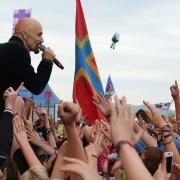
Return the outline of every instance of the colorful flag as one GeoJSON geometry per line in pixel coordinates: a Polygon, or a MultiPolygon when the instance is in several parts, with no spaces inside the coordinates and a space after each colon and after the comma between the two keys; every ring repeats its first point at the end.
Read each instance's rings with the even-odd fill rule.
{"type": "Polygon", "coordinates": [[[89,38],[85,20],[80,0],[76,0],[76,43],[75,52],[76,56],[75,69],[74,83],[73,92],[73,101],[79,103],[79,104],[82,109],[83,115],[87,116],[88,120],[88,124],[91,125],[96,119],[100,119],[102,116],[99,111],[92,102],[92,96],[93,96],[98,92],[104,93],[100,77],[92,50],[89,38]]]}
{"type": "Polygon", "coordinates": [[[15,27],[16,25],[20,18],[21,19],[26,17],[30,17],[31,15],[31,9],[20,9],[18,10],[14,10],[13,21],[13,33],[14,35],[15,27]]]}
{"type": "Polygon", "coordinates": [[[109,75],[106,87],[105,94],[106,97],[109,97],[115,94],[115,92],[113,84],[111,78],[111,76],[109,75]]]}

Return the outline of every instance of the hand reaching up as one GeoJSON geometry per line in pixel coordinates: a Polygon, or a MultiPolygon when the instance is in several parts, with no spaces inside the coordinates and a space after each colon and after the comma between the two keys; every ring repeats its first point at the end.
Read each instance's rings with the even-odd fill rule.
{"type": "Polygon", "coordinates": [[[103,126],[102,128],[101,126],[101,130],[103,134],[104,134],[106,138],[108,138],[109,141],[111,141],[111,136],[110,135],[111,131],[109,123],[103,120],[100,120],[100,121],[103,126]]]}
{"type": "Polygon", "coordinates": [[[23,117],[24,117],[28,119],[30,119],[32,115],[33,110],[34,112],[35,102],[31,99],[24,98],[24,102],[23,117]]]}
{"type": "Polygon", "coordinates": [[[95,96],[93,96],[93,104],[97,105],[96,106],[104,115],[106,117],[110,115],[110,111],[111,107],[109,101],[107,101],[103,95],[99,93],[95,96]]]}
{"type": "Polygon", "coordinates": [[[149,119],[151,122],[152,123],[160,128],[165,125],[167,124],[164,120],[160,113],[158,109],[153,106],[153,105],[146,101],[143,101],[143,102],[147,107],[150,111],[152,115],[152,118],[149,118],[149,119]]]}
{"type": "Polygon", "coordinates": [[[19,87],[15,90],[11,87],[10,87],[7,89],[5,91],[3,96],[5,101],[5,108],[8,109],[14,110],[14,105],[19,92],[21,89],[24,83],[22,82],[19,87]]]}
{"type": "Polygon", "coordinates": [[[82,114],[81,113],[80,108],[77,104],[70,102],[61,102],[58,107],[58,113],[60,117],[61,118],[64,125],[69,125],[74,123],[80,119],[82,114]]]}
{"type": "Polygon", "coordinates": [[[179,101],[179,90],[178,85],[176,80],[175,83],[175,84],[170,87],[171,95],[174,101],[175,102],[179,101]]]}
{"type": "Polygon", "coordinates": [[[140,114],[138,116],[138,123],[141,128],[146,131],[147,131],[147,126],[146,122],[145,122],[140,114]]]}
{"type": "Polygon", "coordinates": [[[95,139],[94,143],[90,143],[89,145],[85,147],[85,150],[88,161],[89,164],[93,164],[91,163],[92,161],[93,156],[95,158],[99,157],[99,156],[102,152],[103,148],[102,150],[102,143],[104,139],[104,137],[102,133],[98,133],[95,138],[95,139]]]}
{"type": "Polygon", "coordinates": [[[48,119],[48,115],[46,110],[41,107],[42,108],[36,108],[35,111],[41,120],[48,119]]]}
{"type": "Polygon", "coordinates": [[[13,131],[16,138],[20,146],[25,143],[29,143],[28,142],[25,126],[22,118],[16,115],[13,119],[13,131]]]}
{"type": "Polygon", "coordinates": [[[27,134],[28,140],[32,143],[36,145],[39,145],[41,141],[41,140],[38,135],[36,131],[35,131],[29,127],[27,127],[27,134]]]}
{"type": "Polygon", "coordinates": [[[132,141],[135,134],[133,127],[133,123],[135,123],[131,120],[134,118],[134,115],[128,107],[126,103],[126,101],[125,97],[119,100],[117,95],[116,97],[115,95],[115,108],[112,104],[111,107],[111,115],[110,119],[111,133],[112,140],[115,146],[120,140],[123,140],[132,141]]]}
{"type": "MultiPolygon", "coordinates": [[[[23,117],[23,118],[26,128],[31,128],[29,129],[33,130],[33,126],[32,117],[31,114],[28,119],[24,116],[23,117]]],[[[30,114],[34,113],[33,112],[33,108],[30,109],[30,114]]]]}
{"type": "Polygon", "coordinates": [[[133,125],[134,131],[136,134],[136,136],[133,136],[133,144],[135,144],[139,141],[141,140],[144,130],[143,130],[135,121],[133,125]]]}

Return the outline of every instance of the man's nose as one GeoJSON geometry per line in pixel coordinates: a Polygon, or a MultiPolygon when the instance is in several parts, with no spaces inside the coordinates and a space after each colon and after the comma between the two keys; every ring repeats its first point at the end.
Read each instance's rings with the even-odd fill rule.
{"type": "Polygon", "coordinates": [[[41,43],[45,42],[44,41],[43,37],[41,37],[41,43]]]}

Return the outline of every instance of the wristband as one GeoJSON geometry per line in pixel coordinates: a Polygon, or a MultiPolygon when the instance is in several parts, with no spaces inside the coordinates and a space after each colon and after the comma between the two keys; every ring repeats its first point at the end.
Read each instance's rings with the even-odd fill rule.
{"type": "Polygon", "coordinates": [[[134,145],[130,142],[126,140],[121,140],[117,143],[116,147],[116,151],[119,155],[119,152],[123,145],[128,144],[132,147],[134,147],[134,145]]]}
{"type": "Polygon", "coordinates": [[[170,133],[171,132],[170,129],[161,129],[160,128],[159,133],[169,132],[170,133]]]}
{"type": "Polygon", "coordinates": [[[163,141],[167,138],[173,135],[170,133],[164,136],[161,136],[161,138],[162,139],[158,140],[158,144],[163,144],[162,141],[163,141]]]}
{"type": "Polygon", "coordinates": [[[16,114],[13,110],[9,109],[5,109],[4,112],[8,112],[12,114],[13,116],[13,118],[16,114]]]}
{"type": "Polygon", "coordinates": [[[164,130],[169,130],[169,126],[166,124],[167,125],[163,125],[160,129],[160,131],[164,132],[164,130]]]}

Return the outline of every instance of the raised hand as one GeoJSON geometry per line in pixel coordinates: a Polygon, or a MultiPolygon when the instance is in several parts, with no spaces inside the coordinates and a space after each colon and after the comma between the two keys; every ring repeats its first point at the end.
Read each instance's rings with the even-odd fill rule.
{"type": "Polygon", "coordinates": [[[106,117],[110,115],[110,111],[111,107],[109,101],[107,101],[103,95],[99,93],[95,96],[93,96],[93,105],[94,103],[97,107],[104,115],[106,117]]]}
{"type": "Polygon", "coordinates": [[[146,131],[147,129],[147,125],[145,121],[143,119],[141,115],[142,114],[138,114],[138,123],[140,127],[146,131]]]}
{"type": "Polygon", "coordinates": [[[102,150],[103,150],[101,144],[102,146],[102,144],[104,137],[102,133],[98,133],[95,138],[95,139],[94,143],[90,143],[90,145],[86,146],[85,149],[87,157],[91,157],[92,159],[92,155],[95,155],[97,157],[101,154],[102,150]]]}
{"type": "Polygon", "coordinates": [[[115,108],[112,104],[111,107],[111,115],[110,119],[111,133],[112,140],[115,145],[121,140],[133,141],[132,140],[134,134],[133,125],[133,121],[132,121],[134,114],[132,113],[131,112],[126,103],[126,99],[124,96],[120,101],[117,96],[114,97],[115,101],[115,108]]]}
{"type": "Polygon", "coordinates": [[[175,84],[170,87],[171,95],[174,101],[179,101],[179,90],[178,85],[176,80],[175,83],[175,84]]]}
{"type": "Polygon", "coordinates": [[[20,145],[24,143],[28,142],[26,131],[26,129],[22,118],[16,115],[13,119],[13,131],[15,136],[17,140],[20,145]]]}
{"type": "Polygon", "coordinates": [[[23,116],[28,119],[32,116],[32,112],[33,112],[35,106],[35,102],[31,99],[24,98],[24,103],[23,116]]]}
{"type": "Polygon", "coordinates": [[[36,108],[35,111],[36,112],[40,119],[44,120],[45,118],[48,119],[48,115],[46,110],[42,108],[36,108]]]}
{"type": "Polygon", "coordinates": [[[164,120],[160,113],[158,109],[153,106],[153,105],[146,101],[143,101],[143,102],[147,107],[150,111],[152,115],[152,119],[151,117],[150,120],[152,123],[160,128],[165,125],[167,124],[164,120]]]}
{"type": "Polygon", "coordinates": [[[174,128],[168,117],[164,115],[162,115],[162,116],[164,120],[167,124],[169,128],[171,131],[172,133],[174,128]]]}
{"type": "Polygon", "coordinates": [[[10,87],[7,89],[5,91],[3,96],[5,101],[5,108],[8,109],[14,110],[14,105],[19,92],[21,89],[24,83],[22,82],[16,90],[15,90],[11,87],[10,87]]]}
{"type": "Polygon", "coordinates": [[[29,168],[39,165],[37,166],[41,166],[41,164],[39,160],[38,160],[31,147],[28,141],[28,140],[25,127],[24,122],[22,118],[18,116],[15,116],[13,119],[13,126],[14,134],[22,150],[24,156],[26,160],[29,167],[29,168]]]}
{"type": "Polygon", "coordinates": [[[133,137],[132,142],[133,140],[133,144],[135,144],[140,140],[141,140],[144,130],[135,122],[134,121],[134,126],[133,126],[135,134],[133,137]]]}
{"type": "Polygon", "coordinates": [[[91,167],[97,170],[97,164],[98,158],[102,151],[103,150],[101,145],[102,145],[103,138],[103,134],[100,134],[96,135],[96,137],[94,143],[90,143],[89,145],[85,147],[86,156],[87,158],[87,162],[89,165],[91,167]]]}
{"type": "Polygon", "coordinates": [[[53,116],[49,116],[48,121],[49,119],[49,123],[51,130],[55,129],[55,126],[54,121],[52,117],[53,116]]]}
{"type": "Polygon", "coordinates": [[[111,140],[111,138],[110,131],[111,133],[110,126],[108,123],[108,122],[101,120],[100,121],[103,126],[101,129],[102,133],[107,137],[110,142],[111,140]]]}
{"type": "Polygon", "coordinates": [[[29,141],[36,145],[38,145],[39,144],[41,140],[37,134],[36,131],[33,130],[28,127],[27,130],[27,136],[29,141]]]}
{"type": "Polygon", "coordinates": [[[69,125],[79,120],[81,117],[82,116],[80,108],[77,104],[70,102],[61,102],[58,107],[58,113],[60,117],[61,118],[64,125],[69,125]]]}

